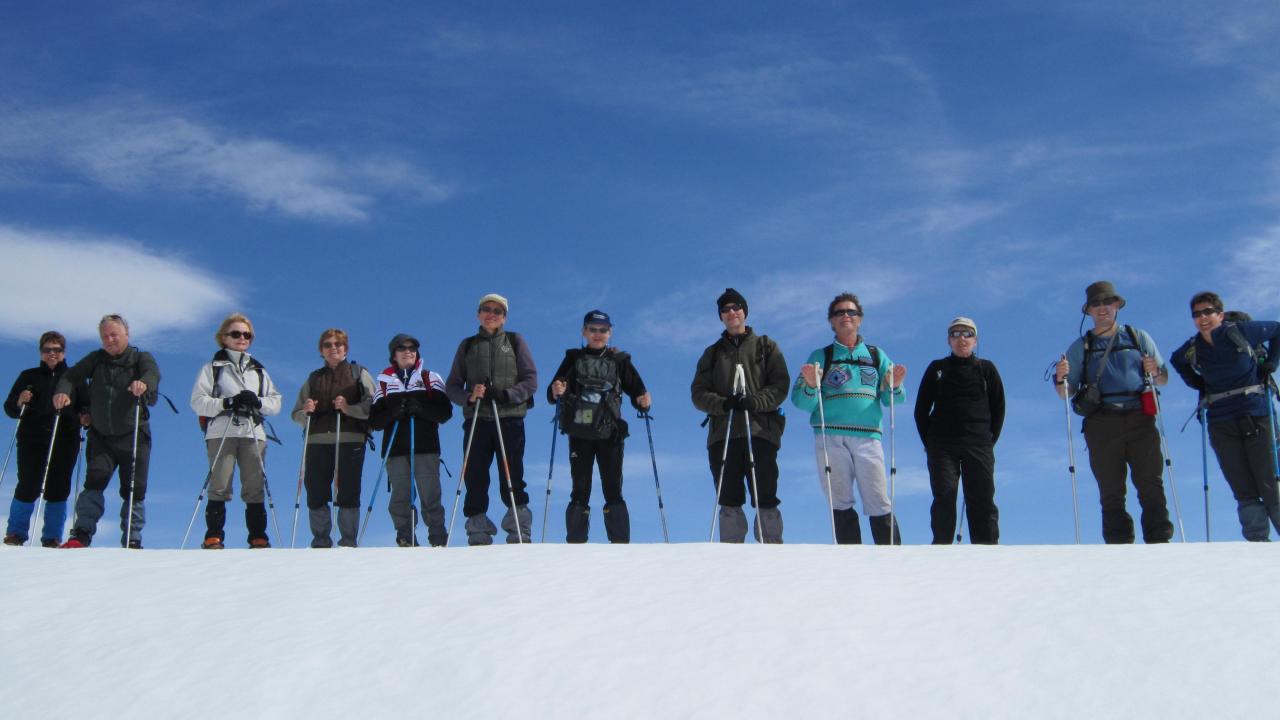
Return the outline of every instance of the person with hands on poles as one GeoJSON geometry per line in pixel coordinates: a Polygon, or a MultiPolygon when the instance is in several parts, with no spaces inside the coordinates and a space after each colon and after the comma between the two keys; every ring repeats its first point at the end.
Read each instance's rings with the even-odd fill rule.
{"type": "Polygon", "coordinates": [[[375,389],[374,381],[366,369],[348,359],[348,334],[341,329],[331,328],[323,332],[317,344],[325,365],[311,373],[300,389],[292,414],[293,421],[310,429],[305,450],[305,483],[313,548],[332,548],[332,516],[329,503],[333,502],[338,509],[339,547],[356,547],[359,530],[361,483],[370,410],[375,389]]]}
{"type": "Polygon", "coordinates": [[[1237,512],[1243,536],[1248,541],[1264,542],[1270,540],[1270,526],[1280,533],[1280,491],[1277,480],[1273,425],[1267,388],[1280,357],[1280,323],[1272,321],[1229,322],[1224,319],[1222,300],[1215,292],[1200,292],[1190,299],[1191,316],[1197,332],[1174,353],[1171,360],[1180,377],[1188,386],[1201,392],[1207,415],[1207,434],[1223,474],[1237,503],[1237,512]]]}
{"type": "Polygon", "coordinates": [[[84,548],[90,545],[105,507],[104,492],[112,475],[119,469],[122,504],[120,515],[121,546],[133,549],[142,549],[141,532],[145,524],[145,496],[147,487],[151,439],[146,406],[154,406],[159,396],[160,371],[152,355],[129,344],[129,325],[120,314],[108,314],[101,319],[99,325],[101,349],[91,352],[66,371],[57,382],[52,403],[58,411],[72,404],[71,392],[88,380],[90,421],[86,450],[86,475],[83,489],[76,502],[73,530],[62,548],[84,548]]]}
{"type": "Polygon", "coordinates": [[[621,415],[621,396],[626,393],[635,409],[644,412],[651,406],[651,398],[628,353],[608,347],[612,329],[610,316],[597,309],[585,314],[582,330],[585,347],[568,349],[547,390],[548,401],[560,403],[559,422],[561,432],[568,435],[572,491],[566,511],[566,543],[585,543],[588,539],[593,460],[599,467],[604,504],[603,513],[606,535],[611,543],[629,543],[630,526],[628,509],[622,494],[624,443],[630,432],[621,415]]]}
{"type": "Polygon", "coordinates": [[[399,547],[411,547],[417,544],[415,530],[417,518],[412,506],[413,488],[421,501],[423,520],[428,530],[427,540],[433,548],[447,545],[446,517],[441,500],[439,425],[452,418],[453,408],[446,395],[443,377],[425,367],[421,358],[419,340],[407,334],[398,334],[389,342],[390,364],[377,376],[369,425],[375,430],[384,430],[382,445],[390,491],[388,509],[396,534],[396,542],[399,547]]]}
{"type": "Polygon", "coordinates": [[[1143,394],[1156,392],[1146,379],[1150,376],[1158,386],[1168,383],[1168,370],[1153,340],[1144,330],[1118,323],[1118,313],[1126,304],[1110,281],[1098,281],[1088,286],[1082,312],[1093,321],[1093,328],[1074,341],[1055,367],[1055,387],[1060,397],[1070,397],[1074,413],[1081,415],[1090,466],[1099,487],[1103,538],[1107,544],[1135,542],[1134,521],[1125,508],[1126,474],[1131,476],[1140,503],[1143,541],[1148,544],[1170,542],[1174,529],[1169,517],[1163,483],[1163,459],[1156,421],[1154,399],[1144,400],[1143,394]]]}
{"type": "Polygon", "coordinates": [[[3,406],[7,415],[21,420],[16,433],[18,483],[11,503],[3,542],[7,545],[22,545],[28,541],[32,515],[41,496],[45,503],[43,525],[40,534],[40,544],[45,547],[56,547],[61,543],[72,476],[80,448],[80,426],[88,423],[88,387],[81,381],[72,390],[73,402],[59,411],[53,405],[56,384],[67,369],[65,361],[66,339],[57,331],[47,331],[39,339],[40,365],[20,372],[3,406]]]}
{"type": "Polygon", "coordinates": [[[745,543],[747,524],[744,508],[749,490],[756,512],[755,535],[758,542],[778,544],[783,543],[783,518],[779,507],[777,458],[786,421],[779,407],[785,401],[790,380],[783,353],[770,337],[757,334],[746,322],[749,309],[744,295],[729,287],[715,301],[724,330],[717,341],[705,349],[697,364],[691,387],[691,398],[695,407],[708,415],[707,449],[713,485],[717,489],[715,525],[718,519],[721,542],[745,543]]]}
{"type": "Polygon", "coordinates": [[[248,546],[253,549],[270,548],[265,500],[265,475],[263,471],[267,440],[262,418],[280,413],[282,397],[261,363],[247,352],[255,337],[253,323],[239,312],[229,315],[222,321],[214,337],[219,349],[198,373],[191,392],[190,405],[202,422],[210,470],[205,537],[201,547],[205,549],[222,549],[225,539],[226,503],[231,500],[233,473],[239,468],[248,546]]]}
{"type": "Polygon", "coordinates": [[[525,440],[524,418],[533,401],[537,386],[537,371],[527,344],[521,335],[504,329],[510,307],[506,297],[487,293],[478,303],[477,318],[481,326],[476,334],[464,339],[458,346],[446,383],[446,393],[453,403],[463,407],[468,429],[464,437],[464,470],[462,480],[467,485],[463,511],[467,519],[464,528],[470,545],[491,545],[498,530],[487,516],[489,503],[490,465],[498,460],[501,502],[508,508],[501,522],[508,544],[531,542],[532,515],[529,510],[523,463],[525,440]]]}
{"type": "Polygon", "coordinates": [[[952,354],[930,363],[922,375],[914,413],[917,429],[925,448],[932,492],[931,523],[934,544],[951,544],[956,537],[956,509],[958,484],[963,486],[964,507],[969,521],[971,542],[975,544],[997,544],[999,539],[998,510],[994,501],[994,446],[1000,437],[1005,415],[1005,395],[1001,378],[994,364],[976,355],[978,340],[976,322],[966,317],[955,317],[948,326],[947,339],[952,354]]]}
{"type": "Polygon", "coordinates": [[[815,433],[815,453],[823,495],[828,495],[828,466],[830,470],[830,495],[837,544],[861,544],[862,538],[853,492],[855,482],[876,544],[901,544],[901,536],[886,480],[882,428],[883,408],[906,401],[903,385],[908,368],[893,363],[881,349],[866,343],[860,333],[864,307],[854,293],[842,292],[829,303],[827,319],[836,336],[830,345],[812,351],[791,388],[791,401],[797,408],[810,412],[810,423],[815,433]]]}

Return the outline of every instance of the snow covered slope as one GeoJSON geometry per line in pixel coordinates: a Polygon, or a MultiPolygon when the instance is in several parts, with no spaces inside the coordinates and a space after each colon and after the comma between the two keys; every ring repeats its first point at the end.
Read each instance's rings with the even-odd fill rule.
{"type": "Polygon", "coordinates": [[[0,549],[4,609],[0,617],[0,697],[7,717],[154,718],[610,717],[1121,718],[1271,717],[1278,697],[1280,547],[1223,543],[1133,547],[875,547],[674,545],[513,547],[429,549],[159,551],[0,549]]]}

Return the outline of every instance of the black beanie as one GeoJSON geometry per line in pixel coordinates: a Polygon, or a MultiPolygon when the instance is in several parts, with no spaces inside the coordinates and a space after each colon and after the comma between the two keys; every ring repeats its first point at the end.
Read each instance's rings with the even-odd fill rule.
{"type": "Polygon", "coordinates": [[[748,315],[748,307],[746,299],[736,290],[732,288],[726,288],[723,294],[721,294],[717,300],[717,314],[726,304],[733,303],[740,304],[743,308],[744,318],[748,315]]]}
{"type": "Polygon", "coordinates": [[[396,361],[395,356],[396,349],[399,345],[406,344],[412,344],[416,348],[420,348],[420,343],[417,339],[410,335],[401,333],[393,337],[388,346],[390,356],[388,361],[394,365],[396,361]]]}

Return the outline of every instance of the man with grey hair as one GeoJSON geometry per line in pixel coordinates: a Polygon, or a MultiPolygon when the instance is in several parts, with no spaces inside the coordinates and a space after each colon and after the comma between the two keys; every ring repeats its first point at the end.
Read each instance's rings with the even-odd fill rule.
{"type": "Polygon", "coordinates": [[[64,548],[82,548],[90,545],[105,507],[104,492],[112,475],[119,469],[122,504],[120,515],[121,546],[141,550],[141,532],[145,522],[144,504],[151,444],[147,407],[157,402],[160,371],[152,355],[130,345],[128,323],[121,315],[111,314],[100,319],[99,331],[102,347],[88,354],[62,375],[56,387],[52,405],[59,410],[71,403],[71,390],[88,379],[91,420],[87,437],[85,485],[76,503],[74,526],[64,548]]]}

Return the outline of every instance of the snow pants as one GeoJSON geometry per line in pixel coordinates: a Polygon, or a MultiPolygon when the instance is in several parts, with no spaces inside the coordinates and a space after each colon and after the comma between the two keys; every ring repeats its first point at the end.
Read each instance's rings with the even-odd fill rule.
{"type": "Polygon", "coordinates": [[[1268,520],[1280,533],[1280,490],[1277,486],[1270,417],[1246,417],[1210,422],[1208,431],[1211,443],[1223,474],[1228,483],[1237,502],[1237,511],[1244,538],[1250,541],[1269,541],[1268,520]]]}
{"type": "MultiPolygon", "coordinates": [[[[445,511],[441,501],[442,495],[438,453],[414,453],[412,472],[423,520],[428,530],[427,539],[432,546],[442,546],[446,544],[448,535],[445,523],[445,511]]],[[[395,528],[398,542],[412,542],[415,534],[416,519],[412,510],[409,459],[407,455],[389,457],[387,463],[387,474],[390,491],[388,510],[395,528]]]]}
{"type": "Polygon", "coordinates": [[[87,459],[85,485],[76,503],[73,533],[88,544],[96,532],[98,522],[106,510],[104,492],[113,474],[119,473],[119,494],[123,501],[120,514],[121,542],[123,547],[132,516],[130,540],[140,545],[142,530],[145,524],[144,498],[146,493],[151,439],[149,427],[143,424],[137,432],[137,451],[136,460],[133,451],[134,433],[105,436],[91,428],[88,433],[86,455],[87,459]],[[132,492],[132,508],[128,504],[132,492]]]}
{"type": "Polygon", "coordinates": [[[364,442],[341,442],[337,451],[338,472],[335,477],[335,448],[333,442],[319,442],[311,441],[306,448],[305,482],[307,493],[307,505],[311,510],[325,508],[331,501],[341,508],[360,508],[361,482],[366,447],[364,442]],[[334,499],[334,484],[337,491],[334,499]]]}
{"type": "MultiPolygon", "coordinates": [[[[747,445],[747,437],[731,438],[728,444],[728,452],[723,463],[724,468],[722,484],[720,488],[719,506],[741,508],[747,501],[747,493],[751,494],[752,506],[760,508],[776,508],[780,503],[777,493],[778,476],[777,455],[779,447],[762,438],[752,437],[750,441],[755,464],[755,479],[760,497],[756,497],[747,445]]],[[[709,446],[708,451],[713,487],[719,483],[725,444],[721,441],[709,446]]]]}
{"type": "Polygon", "coordinates": [[[228,437],[224,439],[206,439],[207,451],[211,472],[208,496],[210,501],[226,502],[232,499],[232,482],[235,469],[239,467],[241,486],[241,499],[247,504],[260,504],[265,501],[263,468],[265,463],[266,441],[259,441],[252,438],[240,438],[228,437]]]}
{"type": "Polygon", "coordinates": [[[952,544],[956,528],[958,485],[962,484],[972,544],[998,544],[998,509],[994,502],[994,453],[992,445],[946,445],[935,441],[927,450],[927,461],[933,500],[931,507],[932,544],[952,544]]]}
{"type": "Polygon", "coordinates": [[[1173,526],[1169,519],[1162,477],[1164,460],[1160,448],[1160,440],[1154,417],[1144,414],[1141,410],[1113,411],[1102,409],[1083,421],[1083,431],[1088,449],[1090,466],[1099,487],[1104,542],[1109,544],[1133,543],[1135,539],[1133,520],[1125,509],[1126,474],[1131,476],[1142,511],[1141,522],[1144,543],[1166,543],[1173,537],[1173,526]]]}
{"type": "MultiPolygon", "coordinates": [[[[864,512],[870,517],[888,515],[892,509],[886,483],[883,448],[880,440],[876,438],[827,433],[826,449],[831,469],[831,498],[835,511],[854,509],[853,487],[856,482],[862,500],[864,512]]],[[[819,484],[824,498],[828,492],[823,449],[823,436],[819,434],[814,437],[819,484]]]]}
{"type": "MultiPolygon", "coordinates": [[[[469,518],[487,513],[489,505],[490,465],[497,461],[500,486],[500,496],[502,504],[509,507],[513,491],[517,507],[528,506],[529,500],[523,476],[523,459],[525,443],[524,419],[520,417],[501,418],[499,423],[482,417],[474,425],[475,438],[471,441],[470,453],[467,458],[464,478],[466,493],[463,512],[469,518]],[[510,480],[503,465],[498,433],[499,425],[510,471],[510,480]]],[[[468,421],[463,439],[464,453],[472,431],[472,423],[468,421]]]]}

